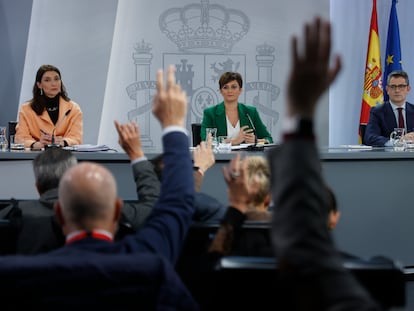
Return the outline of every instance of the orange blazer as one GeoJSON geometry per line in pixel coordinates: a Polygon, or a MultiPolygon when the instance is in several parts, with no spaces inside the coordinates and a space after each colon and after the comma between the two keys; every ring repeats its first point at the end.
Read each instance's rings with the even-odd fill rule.
{"type": "MultiPolygon", "coordinates": [[[[29,101],[20,106],[18,123],[16,127],[16,139],[20,141],[23,140],[26,148],[30,147],[32,143],[40,140],[41,134],[40,129],[52,134],[53,130],[55,126],[50,118],[46,108],[41,115],[37,115],[31,107],[29,101]]],[[[70,145],[82,144],[83,130],[83,119],[82,112],[79,105],[72,101],[67,101],[60,97],[59,106],[59,115],[57,123],[56,122],[55,136],[60,136],[70,145]],[[64,116],[68,109],[72,111],[65,117],[64,116]]]]}

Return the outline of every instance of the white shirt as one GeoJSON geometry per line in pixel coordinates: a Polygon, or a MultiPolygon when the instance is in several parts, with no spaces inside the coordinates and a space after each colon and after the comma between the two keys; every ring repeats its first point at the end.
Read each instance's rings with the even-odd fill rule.
{"type": "Polygon", "coordinates": [[[235,126],[236,127],[233,127],[226,114],[227,135],[228,137],[232,139],[237,137],[237,136],[240,131],[240,121],[239,119],[235,126]]]}

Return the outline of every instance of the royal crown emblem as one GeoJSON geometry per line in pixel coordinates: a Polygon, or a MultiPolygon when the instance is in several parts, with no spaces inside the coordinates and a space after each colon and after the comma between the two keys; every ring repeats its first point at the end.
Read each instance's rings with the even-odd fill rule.
{"type": "Polygon", "coordinates": [[[218,4],[210,4],[208,0],[201,0],[200,4],[196,3],[187,5],[181,8],[170,8],[159,16],[159,25],[161,30],[171,41],[175,43],[180,51],[195,53],[199,52],[204,53],[217,53],[230,52],[235,44],[243,38],[249,30],[250,24],[248,17],[242,11],[235,9],[230,9],[218,4]]]}

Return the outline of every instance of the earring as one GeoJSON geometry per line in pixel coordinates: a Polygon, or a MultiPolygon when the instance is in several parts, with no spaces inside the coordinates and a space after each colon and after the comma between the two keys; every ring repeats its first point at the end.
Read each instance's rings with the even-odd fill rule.
{"type": "Polygon", "coordinates": [[[40,94],[42,97],[43,93],[43,89],[40,89],[40,94]]]}

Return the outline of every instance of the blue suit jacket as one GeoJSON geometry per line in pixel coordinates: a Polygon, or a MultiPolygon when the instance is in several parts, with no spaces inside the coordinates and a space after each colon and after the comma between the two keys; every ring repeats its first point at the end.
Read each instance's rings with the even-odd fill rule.
{"type": "MultiPolygon", "coordinates": [[[[388,101],[382,105],[377,106],[371,108],[369,121],[366,128],[364,138],[364,142],[366,145],[377,146],[383,146],[389,139],[391,133],[394,129],[398,127],[396,119],[390,103],[388,101]]],[[[407,102],[406,105],[406,118],[407,132],[411,132],[414,131],[414,105],[407,102]]]]}
{"type": "MultiPolygon", "coordinates": [[[[164,158],[164,168],[160,196],[146,222],[136,234],[127,236],[122,240],[114,243],[89,237],[72,243],[48,253],[36,256],[14,256],[0,258],[0,295],[5,298],[19,296],[13,302],[15,306],[32,304],[50,309],[57,306],[61,307],[66,305],[65,301],[85,308],[83,304],[88,296],[94,306],[108,308],[114,296],[135,301],[135,309],[142,305],[145,309],[198,310],[197,305],[175,271],[174,266],[180,252],[192,219],[194,190],[192,161],[190,155],[187,135],[180,132],[171,132],[163,136],[164,158]]],[[[117,304],[116,309],[120,309],[117,304]]]]}

